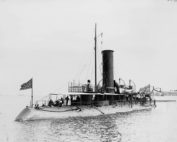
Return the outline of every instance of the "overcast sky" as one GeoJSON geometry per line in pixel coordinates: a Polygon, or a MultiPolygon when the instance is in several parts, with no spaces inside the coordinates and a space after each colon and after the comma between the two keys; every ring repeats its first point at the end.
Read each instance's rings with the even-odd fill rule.
{"type": "MultiPolygon", "coordinates": [[[[114,69],[116,81],[120,77],[128,83],[128,80],[131,79],[137,84],[137,88],[150,84],[160,87],[165,90],[177,89],[177,69],[176,65],[177,57],[177,2],[165,0],[86,0],[12,0],[0,0],[0,94],[18,94],[25,93],[25,91],[19,92],[20,85],[33,77],[34,81],[34,93],[37,95],[45,95],[52,92],[58,93],[67,90],[68,82],[73,80],[86,83],[87,78],[93,80],[94,66],[93,62],[94,36],[94,24],[97,23],[98,27],[98,33],[103,32],[103,38],[98,38],[98,51],[105,49],[110,49],[114,50],[114,69]],[[101,40],[104,43],[101,45],[101,40]]],[[[101,60],[99,59],[98,73],[100,74],[101,60]]]]}

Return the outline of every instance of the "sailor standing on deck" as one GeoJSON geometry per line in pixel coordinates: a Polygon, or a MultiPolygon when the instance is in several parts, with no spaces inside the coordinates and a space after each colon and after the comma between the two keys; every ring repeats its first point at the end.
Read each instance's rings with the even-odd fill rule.
{"type": "Polygon", "coordinates": [[[87,89],[86,87],[87,91],[88,92],[92,92],[94,90],[91,88],[90,81],[89,79],[87,82],[87,89]]]}
{"type": "Polygon", "coordinates": [[[68,103],[69,107],[70,106],[72,101],[71,98],[72,100],[71,96],[69,97],[67,98],[69,98],[68,103]]]}
{"type": "Polygon", "coordinates": [[[154,107],[156,107],[156,100],[154,98],[154,107]]]}
{"type": "Polygon", "coordinates": [[[66,107],[68,104],[69,96],[68,98],[68,96],[65,98],[66,102],[66,107]]]}

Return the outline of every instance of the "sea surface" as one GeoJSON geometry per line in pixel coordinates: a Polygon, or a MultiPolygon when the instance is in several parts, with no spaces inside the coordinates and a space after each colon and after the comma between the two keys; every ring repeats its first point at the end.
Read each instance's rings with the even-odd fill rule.
{"type": "MultiPolygon", "coordinates": [[[[48,120],[33,121],[19,122],[14,121],[15,117],[25,106],[29,104],[29,97],[23,96],[19,96],[5,95],[0,97],[0,142],[177,142],[177,102],[157,102],[157,107],[149,111],[145,111],[123,114],[102,115],[97,117],[75,118],[48,120]]],[[[177,100],[177,97],[162,97],[162,99],[173,99],[177,100]]]]}

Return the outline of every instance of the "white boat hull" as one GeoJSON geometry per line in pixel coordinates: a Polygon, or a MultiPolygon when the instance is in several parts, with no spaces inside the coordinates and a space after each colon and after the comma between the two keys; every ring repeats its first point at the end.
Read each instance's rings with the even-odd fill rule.
{"type": "Polygon", "coordinates": [[[94,107],[88,106],[70,107],[64,109],[60,108],[42,108],[38,109],[27,107],[21,111],[21,113],[17,116],[15,120],[18,121],[36,120],[51,119],[59,119],[73,117],[81,117],[96,116],[108,114],[121,113],[125,113],[137,111],[148,110],[150,110],[154,107],[152,106],[146,106],[134,105],[133,107],[129,106],[116,106],[110,105],[112,106],[104,106],[98,107],[92,106],[94,107]]]}

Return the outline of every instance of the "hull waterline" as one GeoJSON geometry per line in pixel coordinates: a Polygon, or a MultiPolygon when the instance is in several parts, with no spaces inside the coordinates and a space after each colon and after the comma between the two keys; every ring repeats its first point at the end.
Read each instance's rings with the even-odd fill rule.
{"type": "Polygon", "coordinates": [[[16,118],[15,120],[18,121],[38,120],[53,119],[60,119],[74,117],[84,117],[95,116],[111,114],[118,113],[128,113],[138,111],[150,110],[154,107],[152,106],[144,106],[136,105],[132,107],[128,106],[107,106],[97,107],[81,106],[73,108],[68,109],[63,111],[59,109],[47,108],[49,109],[37,109],[28,107],[24,108],[16,118]]]}

